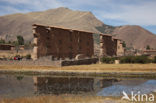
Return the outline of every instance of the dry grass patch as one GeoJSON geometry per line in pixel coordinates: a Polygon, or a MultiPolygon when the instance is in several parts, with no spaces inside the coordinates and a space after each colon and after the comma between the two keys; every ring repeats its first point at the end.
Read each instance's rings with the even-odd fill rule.
{"type": "Polygon", "coordinates": [[[2,101],[0,103],[115,103],[113,102],[118,103],[128,103],[125,101],[121,101],[120,99],[112,98],[101,97],[93,96],[86,96],[88,97],[80,96],[39,96],[37,97],[29,97],[14,99],[2,99],[2,101]]]}
{"type": "Polygon", "coordinates": [[[15,65],[11,66],[7,65],[0,65],[0,69],[6,69],[10,70],[8,69],[14,70],[12,69],[25,70],[51,70],[66,71],[71,71],[76,72],[74,71],[81,72],[156,72],[156,64],[91,64],[93,65],[88,65],[72,66],[59,67],[47,66],[21,66],[15,65]]]}

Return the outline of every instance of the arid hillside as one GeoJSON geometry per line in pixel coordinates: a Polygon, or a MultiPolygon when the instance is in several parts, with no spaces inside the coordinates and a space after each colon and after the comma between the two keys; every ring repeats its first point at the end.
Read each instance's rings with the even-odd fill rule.
{"type": "Polygon", "coordinates": [[[112,34],[117,36],[116,37],[121,39],[125,41],[127,45],[128,46],[132,46],[137,49],[143,49],[147,47],[147,45],[150,45],[151,48],[156,48],[156,35],[155,35],[150,32],[139,26],[134,25],[134,26],[127,25],[127,26],[116,27],[116,28],[113,32],[112,34]]]}
{"type": "Polygon", "coordinates": [[[66,8],[60,7],[62,8],[52,9],[42,12],[33,12],[25,14],[17,14],[2,16],[0,18],[0,24],[1,22],[0,29],[0,36],[6,39],[15,39],[16,37],[16,35],[21,35],[27,40],[32,40],[33,37],[32,32],[32,24],[37,23],[35,24],[40,24],[53,26],[57,26],[67,28],[82,30],[89,31],[97,33],[99,33],[99,31],[94,27],[99,27],[104,25],[102,22],[97,19],[96,18],[91,12],[73,11],[67,8],[66,8]]]}
{"type": "MultiPolygon", "coordinates": [[[[117,37],[124,40],[128,45],[129,46],[133,45],[133,47],[139,48],[143,48],[149,45],[153,48],[156,48],[156,39],[156,35],[155,35],[148,31],[138,26],[125,26],[115,27],[104,24],[104,23],[96,18],[91,12],[85,11],[75,11],[67,8],[61,7],[60,8],[52,9],[46,11],[38,12],[32,12],[24,14],[21,14],[21,13],[3,16],[0,16],[0,38],[2,38],[8,40],[15,40],[17,35],[21,35],[23,36],[25,40],[30,41],[33,39],[32,30],[32,24],[40,24],[53,26],[57,26],[61,27],[88,31],[98,33],[102,32],[103,33],[111,33],[117,37]]],[[[98,36],[94,35],[95,41],[98,42],[98,36]]]]}

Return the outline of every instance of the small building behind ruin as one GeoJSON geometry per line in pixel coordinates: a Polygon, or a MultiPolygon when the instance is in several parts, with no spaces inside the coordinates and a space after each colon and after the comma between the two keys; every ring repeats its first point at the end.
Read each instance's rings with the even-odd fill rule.
{"type": "Polygon", "coordinates": [[[93,36],[92,34],[94,33],[88,32],[75,30],[62,28],[39,25],[34,24],[33,26],[34,42],[33,59],[36,59],[45,56],[51,55],[55,58],[62,59],[69,58],[71,59],[76,57],[76,55],[81,54],[85,55],[87,57],[92,57],[94,54],[94,47],[93,36]]]}
{"type": "Polygon", "coordinates": [[[14,50],[15,47],[13,45],[9,44],[0,44],[0,50],[14,50]]]}
{"type": "Polygon", "coordinates": [[[152,56],[156,56],[156,50],[145,50],[144,49],[143,54],[152,56]]]}

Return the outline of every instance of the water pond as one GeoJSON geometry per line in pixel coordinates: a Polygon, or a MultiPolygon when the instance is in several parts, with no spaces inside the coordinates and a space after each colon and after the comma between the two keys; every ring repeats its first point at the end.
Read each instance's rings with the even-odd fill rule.
{"type": "Polygon", "coordinates": [[[151,93],[156,92],[156,79],[135,78],[128,78],[124,79],[120,78],[114,78],[94,77],[76,77],[66,76],[62,77],[54,76],[36,76],[16,75],[12,75],[0,74],[0,97],[3,98],[10,98],[27,97],[43,95],[60,95],[65,94],[78,95],[82,95],[86,96],[90,95],[97,96],[121,96],[123,91],[124,91],[130,95],[131,91],[137,92],[139,91],[144,94],[147,93],[151,93]]]}

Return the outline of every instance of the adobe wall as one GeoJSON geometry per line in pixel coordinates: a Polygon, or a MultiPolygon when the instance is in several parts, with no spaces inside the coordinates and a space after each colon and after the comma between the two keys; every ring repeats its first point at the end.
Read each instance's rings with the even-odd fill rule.
{"type": "Polygon", "coordinates": [[[101,34],[100,37],[100,54],[101,58],[103,56],[123,56],[124,54],[124,48],[123,48],[121,40],[112,38],[112,36],[106,35],[101,34]]]}
{"type": "Polygon", "coordinates": [[[123,47],[123,42],[121,40],[117,40],[117,56],[124,56],[124,53],[125,51],[123,47]]]}
{"type": "Polygon", "coordinates": [[[101,33],[100,38],[100,54],[101,58],[103,56],[115,56],[117,52],[117,40],[113,39],[112,36],[102,35],[101,33]]]}
{"type": "Polygon", "coordinates": [[[51,55],[59,59],[60,58],[64,59],[67,58],[76,58],[74,57],[78,54],[83,54],[87,56],[87,57],[91,57],[94,54],[93,49],[93,38],[92,33],[84,32],[75,30],[65,29],[53,27],[49,27],[38,25],[34,25],[33,31],[34,35],[34,53],[33,58],[36,59],[40,57],[51,55]]]}

